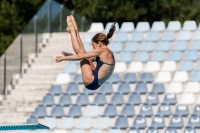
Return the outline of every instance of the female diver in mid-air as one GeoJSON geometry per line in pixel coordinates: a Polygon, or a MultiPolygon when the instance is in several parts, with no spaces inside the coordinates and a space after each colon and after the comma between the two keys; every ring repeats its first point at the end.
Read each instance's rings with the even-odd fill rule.
{"type": "Polygon", "coordinates": [[[57,56],[56,58],[56,62],[60,62],[66,60],[80,60],[80,64],[81,68],[83,82],[86,88],[92,90],[98,89],[111,75],[113,73],[115,66],[115,61],[114,56],[112,52],[108,47],[109,42],[109,38],[111,38],[115,30],[115,23],[112,25],[107,35],[100,33],[96,34],[92,39],[92,45],[94,49],[90,52],[87,53],[84,47],[80,38],[77,25],[75,20],[73,16],[67,16],[67,25],[68,23],[67,31],[71,34],[72,46],[76,54],[76,55],[67,52],[63,52],[61,53],[65,56],[57,56]],[[95,67],[92,62],[92,61],[96,61],[97,62],[96,69],[95,67]]]}

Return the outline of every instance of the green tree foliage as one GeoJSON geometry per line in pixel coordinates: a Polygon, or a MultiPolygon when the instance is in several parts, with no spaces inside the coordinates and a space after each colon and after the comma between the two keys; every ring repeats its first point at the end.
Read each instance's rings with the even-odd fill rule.
{"type": "Polygon", "coordinates": [[[200,14],[200,9],[199,0],[57,0],[63,3],[67,6],[73,9],[78,13],[84,16],[88,19],[95,22],[103,22],[104,24],[109,21],[114,21],[116,18],[120,24],[125,21],[131,21],[135,23],[135,24],[139,21],[147,21],[151,23],[151,24],[155,21],[163,21],[167,24],[169,21],[174,20],[178,20],[182,23],[186,20],[195,20],[198,24],[200,20],[199,12],[200,14]]]}
{"type": "Polygon", "coordinates": [[[32,17],[44,2],[46,0],[0,0],[0,55],[3,53],[12,42],[13,40],[20,32],[32,17]]]}

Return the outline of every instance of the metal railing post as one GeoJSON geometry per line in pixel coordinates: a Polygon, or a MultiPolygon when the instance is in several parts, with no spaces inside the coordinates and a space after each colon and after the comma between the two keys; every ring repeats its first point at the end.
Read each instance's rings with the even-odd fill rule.
{"type": "Polygon", "coordinates": [[[62,25],[63,15],[63,5],[60,5],[60,32],[64,31],[63,30],[63,25],[62,27],[63,23],[62,25]]]}
{"type": "Polygon", "coordinates": [[[7,78],[6,73],[6,54],[5,52],[3,56],[4,58],[4,77],[3,90],[3,95],[6,95],[6,76],[7,78]]]}
{"type": "Polygon", "coordinates": [[[81,31],[84,31],[85,26],[84,28],[85,24],[84,26],[85,21],[85,17],[82,17],[81,20],[81,31]]]}
{"type": "Polygon", "coordinates": [[[34,27],[35,41],[35,55],[37,58],[38,50],[38,37],[37,24],[37,15],[35,15],[34,18],[34,27]]]}
{"type": "Polygon", "coordinates": [[[22,74],[22,70],[23,56],[23,47],[22,34],[20,34],[20,75],[22,74]]]}
{"type": "Polygon", "coordinates": [[[51,8],[52,0],[48,0],[48,32],[51,33],[51,8]]]}

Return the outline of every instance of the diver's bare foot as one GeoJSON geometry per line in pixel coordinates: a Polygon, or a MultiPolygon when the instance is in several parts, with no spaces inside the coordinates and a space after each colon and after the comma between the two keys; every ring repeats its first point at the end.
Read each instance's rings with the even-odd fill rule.
{"type": "Polygon", "coordinates": [[[69,56],[74,55],[72,53],[68,52],[62,51],[62,54],[65,56],[69,56]]]}
{"type": "Polygon", "coordinates": [[[74,26],[75,29],[78,30],[78,27],[76,22],[74,16],[70,15],[70,17],[74,26]]]}
{"type": "Polygon", "coordinates": [[[68,26],[66,30],[70,33],[75,30],[74,27],[74,26],[70,17],[68,15],[67,17],[67,24],[68,26]]]}

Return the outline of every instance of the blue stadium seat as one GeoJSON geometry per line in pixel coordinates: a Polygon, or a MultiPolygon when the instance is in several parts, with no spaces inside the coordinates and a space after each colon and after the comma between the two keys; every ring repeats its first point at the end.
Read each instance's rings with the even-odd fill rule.
{"type": "Polygon", "coordinates": [[[190,79],[190,81],[195,81],[193,82],[197,81],[195,82],[200,82],[200,71],[196,71],[198,70],[194,71],[190,79]]]}
{"type": "Polygon", "coordinates": [[[134,107],[130,104],[126,104],[123,108],[121,114],[119,115],[126,117],[133,117],[135,114],[134,107]]]}
{"type": "Polygon", "coordinates": [[[122,47],[122,43],[120,42],[113,42],[110,44],[110,48],[112,52],[121,52],[123,48],[122,47]]]}
{"type": "Polygon", "coordinates": [[[195,35],[193,39],[194,40],[200,40],[200,31],[196,31],[195,35]]]}
{"type": "Polygon", "coordinates": [[[165,133],[177,133],[176,128],[172,128],[168,127],[165,131],[165,133]]]}
{"type": "Polygon", "coordinates": [[[200,61],[198,61],[197,65],[195,70],[200,70],[200,61]]]}
{"type": "Polygon", "coordinates": [[[88,95],[92,95],[96,93],[97,91],[98,90],[93,90],[87,89],[85,86],[82,93],[88,95]]]}
{"type": "Polygon", "coordinates": [[[136,117],[133,123],[132,128],[141,129],[143,129],[147,127],[146,120],[146,118],[142,116],[138,116],[140,115],[136,116],[136,117]]]}
{"type": "Polygon", "coordinates": [[[166,94],[164,98],[163,103],[169,105],[173,105],[177,103],[177,99],[175,94],[166,94]]]}
{"type": "Polygon", "coordinates": [[[124,50],[126,52],[136,52],[138,50],[138,46],[137,42],[129,42],[131,41],[127,42],[125,47],[124,50]]]}
{"type": "Polygon", "coordinates": [[[163,117],[164,116],[155,115],[152,121],[151,127],[155,128],[156,129],[163,129],[165,126],[165,121],[163,117]]]}
{"type": "Polygon", "coordinates": [[[150,104],[151,105],[157,105],[159,103],[159,99],[157,94],[153,92],[150,92],[146,99],[146,103],[150,104]]]}
{"type": "Polygon", "coordinates": [[[53,95],[49,94],[48,94],[45,96],[44,97],[41,103],[41,104],[45,106],[51,106],[55,104],[53,95]]]}
{"type": "Polygon", "coordinates": [[[60,105],[64,106],[68,106],[72,104],[72,103],[70,95],[66,94],[64,94],[64,95],[60,97],[59,104],[60,105]]]}
{"type": "Polygon", "coordinates": [[[147,88],[146,83],[139,83],[141,82],[137,83],[137,84],[135,88],[135,92],[139,94],[146,94],[147,92],[147,88]]]}
{"type": "Polygon", "coordinates": [[[82,75],[83,74],[76,74],[73,81],[76,83],[81,84],[83,84],[82,75]]]}
{"type": "Polygon", "coordinates": [[[136,31],[145,32],[149,31],[150,30],[150,26],[148,22],[138,22],[136,27],[136,31]]]}
{"type": "Polygon", "coordinates": [[[179,21],[171,21],[168,23],[167,30],[170,31],[177,31],[181,30],[181,25],[179,21]]]}
{"type": "Polygon", "coordinates": [[[49,91],[50,94],[55,95],[60,95],[62,93],[62,89],[61,85],[58,85],[54,84],[56,85],[51,85],[51,87],[49,91]]]}
{"type": "Polygon", "coordinates": [[[190,51],[187,51],[184,58],[183,59],[185,60],[194,61],[198,60],[198,55],[197,51],[193,50],[188,50],[190,51]]]}
{"type": "Polygon", "coordinates": [[[69,83],[68,87],[67,85],[66,93],[70,95],[75,95],[79,93],[79,89],[77,84],[72,82],[70,83],[69,83]]]}
{"type": "Polygon", "coordinates": [[[179,34],[178,38],[177,39],[177,40],[190,41],[192,37],[191,34],[191,32],[189,31],[180,31],[179,34]]]}
{"type": "Polygon", "coordinates": [[[103,129],[101,130],[105,129],[109,129],[111,124],[110,122],[110,118],[109,117],[105,117],[99,116],[101,117],[98,117],[97,121],[94,127],[96,129],[103,129]]]}
{"type": "Polygon", "coordinates": [[[198,50],[199,52],[200,48],[200,44],[199,46],[200,42],[200,40],[195,40],[197,41],[193,41],[190,46],[189,49],[190,50],[198,50]]]}
{"type": "Polygon", "coordinates": [[[70,129],[74,128],[75,124],[74,119],[73,117],[64,116],[66,117],[62,117],[60,124],[57,125],[57,128],[60,129],[70,129]]]}
{"type": "Polygon", "coordinates": [[[174,41],[176,39],[175,32],[173,31],[166,31],[163,36],[162,39],[162,41],[174,41]]]}
{"type": "Polygon", "coordinates": [[[91,42],[84,42],[83,44],[86,51],[86,52],[90,52],[92,50],[91,47],[91,42]]]}
{"type": "Polygon", "coordinates": [[[149,57],[148,52],[139,52],[136,54],[135,61],[146,62],[148,61],[149,57]]]}
{"type": "Polygon", "coordinates": [[[77,67],[75,63],[72,63],[70,62],[66,64],[64,70],[61,72],[66,73],[73,74],[77,72],[77,67]]]}
{"type": "Polygon", "coordinates": [[[120,78],[118,74],[117,73],[113,73],[108,79],[106,82],[112,83],[115,84],[119,82],[120,80],[120,78]]]}
{"type": "Polygon", "coordinates": [[[130,52],[122,52],[121,51],[120,56],[118,60],[120,62],[131,62],[133,58],[132,57],[132,53],[130,52]]]}
{"type": "Polygon", "coordinates": [[[123,82],[131,83],[135,83],[137,80],[135,73],[126,73],[122,81],[123,82]]]}
{"type": "Polygon", "coordinates": [[[171,115],[171,111],[170,106],[165,104],[161,104],[158,109],[157,114],[157,115],[161,116],[168,117],[171,115]]]}
{"type": "Polygon", "coordinates": [[[111,83],[107,82],[106,82],[100,87],[100,91],[98,91],[106,95],[109,95],[113,93],[113,88],[111,83]]]}
{"type": "Polygon", "coordinates": [[[168,56],[168,60],[171,61],[176,61],[177,62],[181,60],[182,58],[181,52],[179,51],[171,51],[168,56]]]}
{"type": "Polygon", "coordinates": [[[197,104],[194,108],[193,114],[196,115],[200,115],[200,104],[197,104]]]}
{"type": "Polygon", "coordinates": [[[57,105],[52,109],[50,117],[51,116],[56,118],[60,118],[65,115],[64,112],[64,110],[62,106],[61,105],[57,105]]]}
{"type": "Polygon", "coordinates": [[[107,103],[105,95],[101,93],[99,93],[95,96],[93,104],[100,106],[103,106],[107,103]]]}
{"type": "Polygon", "coordinates": [[[148,104],[143,104],[143,105],[140,109],[140,113],[138,114],[144,117],[151,117],[153,114],[152,106],[148,104]]]}
{"type": "Polygon", "coordinates": [[[180,71],[185,71],[189,72],[193,70],[193,68],[192,61],[182,61],[179,68],[180,71]]]}
{"type": "Polygon", "coordinates": [[[142,73],[140,80],[140,82],[147,83],[152,83],[154,80],[153,74],[151,73],[142,73]]]}
{"type": "Polygon", "coordinates": [[[179,129],[183,127],[184,125],[182,117],[178,115],[173,115],[170,122],[169,127],[175,128],[179,128],[179,129]]]}
{"type": "Polygon", "coordinates": [[[145,40],[148,41],[154,42],[159,41],[160,38],[159,33],[160,32],[155,31],[151,31],[148,35],[147,39],[145,40]]]}
{"type": "Polygon", "coordinates": [[[197,26],[195,21],[188,20],[190,21],[186,21],[184,22],[182,30],[193,31],[197,29],[197,26]]]}
{"type": "Polygon", "coordinates": [[[188,126],[189,127],[198,128],[199,130],[200,126],[200,116],[198,115],[191,115],[190,119],[189,119],[187,127],[188,126]]]}
{"type": "Polygon", "coordinates": [[[51,129],[55,129],[56,127],[56,118],[52,117],[48,117],[50,116],[46,117],[45,116],[43,124],[51,129]]]}
{"type": "Polygon", "coordinates": [[[123,22],[120,29],[120,32],[133,32],[135,28],[134,25],[134,23],[132,22],[123,22]]]}
{"type": "Polygon", "coordinates": [[[177,115],[180,115],[184,117],[185,115],[185,117],[189,115],[189,110],[187,105],[178,105],[176,108],[176,112],[173,114],[177,115]]]}
{"type": "Polygon", "coordinates": [[[76,104],[80,106],[87,106],[85,105],[89,104],[89,100],[87,95],[82,93],[78,96],[78,97],[76,101],[76,104]]]}
{"type": "Polygon", "coordinates": [[[38,123],[38,120],[35,116],[31,116],[26,122],[27,124],[31,124],[38,123]]]}
{"type": "Polygon", "coordinates": [[[162,21],[157,21],[153,22],[153,24],[151,30],[154,31],[160,31],[158,32],[163,31],[164,31],[166,27],[165,28],[165,23],[162,21]]]}
{"type": "MultiPolygon", "coordinates": [[[[104,32],[106,32],[106,35],[109,31],[111,26],[114,22],[108,22],[106,25],[104,32]]],[[[115,24],[116,28],[115,32],[118,32],[119,28],[119,24],[117,23],[115,24]]]]}
{"type": "Polygon", "coordinates": [[[32,115],[34,117],[41,118],[45,118],[43,117],[47,116],[47,114],[46,107],[42,105],[38,105],[38,107],[36,107],[36,108],[32,115]]]}
{"type": "Polygon", "coordinates": [[[143,33],[141,32],[134,32],[130,40],[128,41],[137,42],[142,42],[144,39],[143,33]]]}
{"type": "Polygon", "coordinates": [[[160,83],[156,83],[153,85],[152,92],[159,94],[163,94],[165,92],[165,88],[164,84],[160,83]]]}
{"type": "Polygon", "coordinates": [[[116,121],[115,124],[114,128],[121,129],[126,129],[129,125],[128,126],[128,121],[126,117],[122,116],[119,116],[116,121]]]}
{"type": "Polygon", "coordinates": [[[84,36],[83,43],[91,43],[91,41],[94,35],[94,33],[88,33],[84,36]]]}
{"type": "Polygon", "coordinates": [[[103,116],[111,117],[115,117],[117,115],[117,111],[116,106],[112,105],[113,104],[108,104],[108,105],[105,109],[103,116]]]}
{"type": "Polygon", "coordinates": [[[148,52],[152,52],[154,50],[154,46],[153,42],[144,42],[142,45],[141,49],[139,50],[141,51],[148,52]]]}
{"type": "Polygon", "coordinates": [[[158,133],[158,130],[155,128],[149,127],[149,129],[145,132],[148,133],[158,133]]]}
{"type": "Polygon", "coordinates": [[[170,45],[168,41],[161,41],[158,45],[157,49],[155,50],[157,51],[161,51],[166,52],[170,50],[170,45]]]}
{"type": "Polygon", "coordinates": [[[82,112],[80,106],[79,106],[75,104],[70,108],[68,115],[69,116],[71,117],[78,118],[81,116],[82,116],[82,112]]]}
{"type": "Polygon", "coordinates": [[[111,102],[110,103],[117,106],[118,105],[122,105],[124,102],[123,95],[119,93],[115,93],[112,97],[111,102]]]}
{"type": "Polygon", "coordinates": [[[129,83],[125,82],[121,82],[121,83],[118,88],[117,92],[121,94],[126,94],[130,93],[130,88],[129,83]]]}
{"type": "Polygon", "coordinates": [[[184,41],[176,41],[172,50],[177,51],[185,51],[187,49],[186,42],[184,41]]]}
{"type": "Polygon", "coordinates": [[[155,61],[162,62],[165,60],[165,53],[161,51],[155,51],[152,56],[151,61],[155,61]]]}
{"type": "Polygon", "coordinates": [[[196,133],[196,130],[194,128],[190,127],[186,127],[183,133],[196,133]]]}
{"type": "Polygon", "coordinates": [[[128,36],[126,32],[118,32],[115,39],[112,41],[117,42],[123,42],[123,43],[127,41],[128,41],[128,36]]]}
{"type": "Polygon", "coordinates": [[[129,128],[131,129],[127,132],[130,133],[140,133],[139,129],[133,128],[129,128]]]}
{"type": "Polygon", "coordinates": [[[140,94],[134,93],[133,92],[130,96],[128,101],[127,104],[136,105],[138,105],[142,103],[141,99],[140,94]]]}

